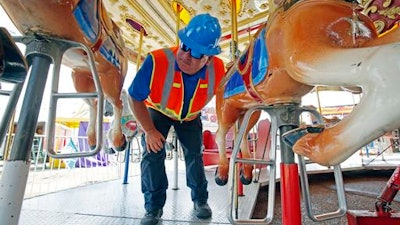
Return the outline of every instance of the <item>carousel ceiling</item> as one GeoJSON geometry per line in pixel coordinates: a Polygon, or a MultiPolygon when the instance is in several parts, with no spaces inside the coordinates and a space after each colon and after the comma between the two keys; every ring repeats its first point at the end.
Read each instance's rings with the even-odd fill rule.
{"type": "Polygon", "coordinates": [[[202,13],[208,13],[218,18],[222,28],[222,37],[220,43],[223,51],[220,56],[228,63],[231,59],[231,41],[232,27],[236,27],[237,38],[238,50],[243,51],[250,39],[260,25],[267,21],[269,8],[268,0],[187,0],[183,1],[179,0],[102,0],[111,17],[119,26],[122,30],[126,45],[132,54],[130,58],[134,63],[135,53],[139,53],[142,57],[150,51],[160,48],[175,45],[177,42],[177,31],[185,26],[192,16],[202,13]],[[236,13],[232,13],[235,9],[236,13]]]}
{"type": "MultiPolygon", "coordinates": [[[[275,3],[279,4],[280,0],[102,0],[111,17],[119,26],[122,30],[126,45],[129,50],[131,61],[136,62],[136,56],[138,52],[142,57],[150,51],[160,48],[175,45],[178,41],[176,32],[187,24],[191,17],[201,13],[208,13],[218,18],[222,28],[221,46],[223,50],[221,56],[226,63],[232,60],[231,53],[231,43],[237,43],[237,50],[243,51],[254,33],[261,24],[267,22],[269,13],[275,9],[275,3]]],[[[378,31],[381,32],[389,26],[400,19],[399,6],[400,0],[385,1],[377,0],[353,0],[353,2],[358,2],[363,9],[362,11],[373,19],[378,31]]]]}

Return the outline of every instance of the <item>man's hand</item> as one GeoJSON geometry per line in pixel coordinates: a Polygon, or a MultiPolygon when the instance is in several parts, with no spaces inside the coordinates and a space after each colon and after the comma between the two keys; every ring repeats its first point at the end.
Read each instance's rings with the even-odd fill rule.
{"type": "Polygon", "coordinates": [[[165,139],[161,133],[156,129],[151,129],[150,131],[146,131],[145,134],[145,139],[147,146],[147,150],[150,154],[151,151],[155,153],[159,152],[163,148],[165,141],[165,139]]]}

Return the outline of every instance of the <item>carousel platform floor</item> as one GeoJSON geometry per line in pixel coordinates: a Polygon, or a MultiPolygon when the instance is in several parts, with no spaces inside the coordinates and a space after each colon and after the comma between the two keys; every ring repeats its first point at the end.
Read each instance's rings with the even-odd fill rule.
{"type": "MultiPolygon", "coordinates": [[[[143,208],[143,197],[140,190],[140,176],[129,176],[128,184],[122,184],[122,180],[117,180],[93,184],[30,198],[24,200],[20,217],[19,224],[24,225],[54,224],[61,225],[67,224],[82,225],[118,225],[139,224],[141,218],[145,212],[143,208]]],[[[214,178],[215,167],[207,167],[206,173],[209,184],[209,203],[213,211],[213,217],[207,220],[199,220],[193,214],[193,205],[190,199],[190,190],[186,187],[184,169],[178,171],[179,190],[172,190],[173,171],[167,169],[170,185],[167,195],[167,201],[161,223],[165,225],[201,224],[231,224],[228,218],[228,187],[215,185],[214,178]]],[[[359,161],[358,165],[353,165],[354,170],[344,165],[344,179],[347,203],[350,210],[373,210],[376,197],[380,194],[395,168],[400,162],[399,157],[381,159],[377,158],[372,162],[368,161],[359,161]]],[[[328,168],[316,167],[310,176],[310,189],[312,197],[313,207],[317,213],[329,211],[335,206],[335,187],[333,180],[332,171],[328,168]]],[[[244,214],[254,218],[261,218],[265,215],[266,205],[266,182],[262,181],[245,187],[245,196],[239,198],[240,208],[240,219],[244,214]]],[[[347,217],[317,223],[308,219],[302,202],[302,214],[303,224],[347,224],[347,217]]],[[[277,185],[274,220],[271,224],[281,224],[281,211],[279,185],[277,185]]],[[[396,196],[392,206],[397,210],[400,206],[400,199],[396,196]]]]}
{"type": "MultiPolygon", "coordinates": [[[[123,184],[122,180],[109,181],[66,190],[27,199],[24,200],[19,222],[20,225],[64,224],[85,225],[117,225],[140,224],[140,220],[146,212],[143,207],[144,203],[141,191],[140,176],[130,176],[128,179],[128,184],[123,184]]],[[[214,183],[213,175],[216,170],[211,168],[206,171],[209,187],[209,204],[213,211],[213,215],[211,219],[205,220],[200,220],[195,217],[193,213],[193,204],[190,198],[190,189],[186,186],[184,170],[178,170],[178,190],[172,190],[171,186],[173,178],[173,172],[168,170],[169,185],[170,187],[167,192],[167,202],[165,206],[161,224],[230,224],[226,216],[226,200],[228,195],[227,186],[221,187],[214,183]]]]}

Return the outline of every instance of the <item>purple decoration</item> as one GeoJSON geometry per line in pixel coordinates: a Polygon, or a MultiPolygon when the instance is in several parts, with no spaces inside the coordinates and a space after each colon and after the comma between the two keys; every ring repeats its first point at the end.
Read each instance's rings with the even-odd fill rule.
{"type": "MultiPolygon", "coordinates": [[[[76,163],[75,166],[77,167],[86,168],[100,166],[107,166],[108,164],[108,154],[106,154],[103,150],[96,154],[97,155],[91,157],[79,158],[76,163]]],[[[78,150],[81,152],[91,151],[91,150],[87,142],[87,139],[79,138],[78,141],[78,150]]],[[[81,121],[79,126],[78,135],[81,137],[86,137],[87,135],[86,131],[88,126],[88,122],[85,122],[81,121]]],[[[104,124],[103,122],[103,133],[105,134],[108,130],[110,126],[109,123],[105,122],[104,124]]],[[[104,144],[103,147],[104,149],[104,144]]]]}

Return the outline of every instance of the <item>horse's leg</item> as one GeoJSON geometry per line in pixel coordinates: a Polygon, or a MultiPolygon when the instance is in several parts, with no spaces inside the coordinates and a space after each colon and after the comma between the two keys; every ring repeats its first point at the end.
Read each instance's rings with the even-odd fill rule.
{"type": "MultiPolygon", "coordinates": [[[[72,77],[75,88],[77,92],[93,92],[96,90],[93,81],[91,73],[89,71],[78,69],[76,69],[72,71],[72,77]]],[[[88,145],[93,149],[96,145],[96,132],[97,110],[97,100],[93,99],[86,99],[84,100],[89,106],[89,119],[87,131],[86,130],[88,141],[88,145]]]]}
{"type": "Polygon", "coordinates": [[[215,182],[219,185],[224,185],[227,183],[229,170],[229,161],[227,157],[226,150],[226,135],[229,130],[235,123],[238,119],[242,113],[243,109],[239,109],[226,102],[230,100],[224,100],[222,95],[217,94],[216,99],[216,111],[218,124],[218,128],[216,134],[215,140],[218,146],[219,152],[219,161],[217,170],[215,176],[215,182]]]}
{"type": "MultiPolygon", "coordinates": [[[[108,130],[107,135],[108,140],[111,141],[114,150],[118,151],[122,151],[124,150],[126,146],[126,142],[125,137],[122,132],[121,126],[122,126],[121,122],[122,114],[122,107],[123,107],[121,103],[113,103],[108,97],[108,100],[111,104],[113,107],[113,111],[114,117],[111,129],[108,130]]],[[[127,107],[129,106],[124,106],[127,107]]]]}
{"type": "MultiPolygon", "coordinates": [[[[228,123],[224,122],[222,119],[218,119],[218,128],[216,132],[215,140],[218,147],[219,155],[219,161],[215,176],[215,182],[219,185],[224,185],[227,183],[229,170],[229,161],[226,152],[226,135],[230,128],[231,128],[238,117],[238,115],[230,114],[229,113],[229,118],[225,118],[228,116],[224,115],[225,119],[229,119],[232,120],[228,123]]],[[[218,111],[217,109],[217,113],[218,115],[218,111]]]]}
{"type": "Polygon", "coordinates": [[[215,140],[218,146],[219,156],[219,161],[217,169],[215,175],[215,181],[218,185],[222,185],[221,186],[226,184],[228,179],[229,166],[229,162],[227,157],[226,150],[225,138],[228,131],[231,126],[229,127],[225,125],[219,124],[216,133],[215,140]]]}
{"type": "MultiPolygon", "coordinates": [[[[251,116],[247,127],[246,128],[245,134],[242,139],[241,142],[241,150],[242,158],[245,159],[252,159],[252,156],[249,150],[248,136],[249,132],[257,122],[259,120],[261,113],[261,111],[255,111],[251,116]]],[[[253,176],[253,164],[250,164],[246,163],[245,165],[244,163],[240,171],[240,178],[242,182],[242,183],[246,185],[251,183],[253,176]]]]}
{"type": "MultiPolygon", "coordinates": [[[[400,43],[377,47],[345,50],[341,53],[329,54],[329,59],[321,59],[319,66],[326,69],[331,66],[342,75],[334,77],[323,77],[324,83],[329,83],[336,79],[341,80],[351,85],[361,85],[363,88],[363,97],[360,102],[349,115],[332,127],[326,129],[322,132],[318,134],[308,134],[298,140],[293,147],[294,151],[309,158],[313,161],[323,165],[335,165],[341,163],[359,149],[385,133],[400,127],[400,115],[397,110],[400,103],[398,95],[398,84],[400,81],[400,43]],[[346,71],[340,71],[345,65],[356,65],[352,72],[346,71]],[[350,58],[359,63],[351,64],[350,58]],[[345,73],[348,77],[343,77],[345,73]]],[[[308,81],[315,82],[322,76],[310,76],[308,81]]]]}
{"type": "Polygon", "coordinates": [[[111,70],[106,73],[102,73],[101,78],[101,84],[106,97],[109,102],[113,107],[113,113],[114,117],[111,129],[108,130],[107,135],[108,140],[112,143],[113,149],[117,151],[121,151],[125,149],[126,145],[126,141],[125,137],[122,132],[122,126],[121,122],[122,114],[122,108],[123,106],[121,98],[120,100],[124,77],[116,70],[111,70]]]}

